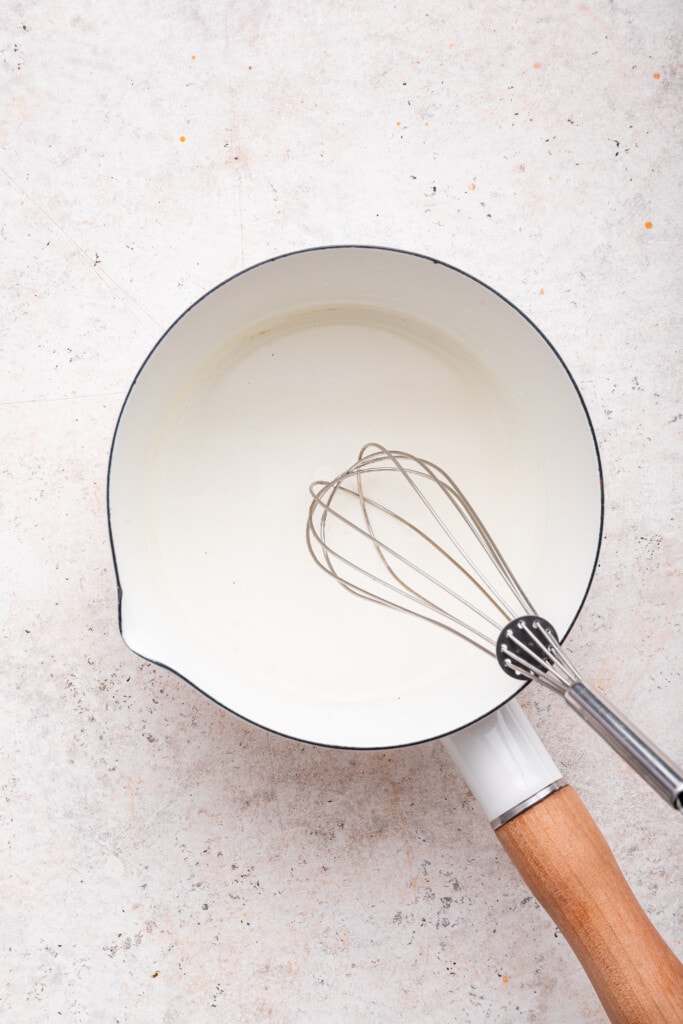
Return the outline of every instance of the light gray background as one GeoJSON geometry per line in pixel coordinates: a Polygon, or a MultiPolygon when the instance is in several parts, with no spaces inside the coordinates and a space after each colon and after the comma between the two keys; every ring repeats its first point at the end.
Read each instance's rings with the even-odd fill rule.
{"type": "MultiPolygon", "coordinates": [[[[322,1022],[370,1024],[537,1021],[543,1024],[589,1024],[602,1018],[596,998],[564,941],[523,886],[439,743],[393,752],[359,754],[316,749],[272,736],[231,717],[172,675],[134,658],[120,641],[105,512],[105,477],[110,437],[129,381],[157,337],[187,305],[226,276],[270,255],[312,245],[354,241],[404,247],[449,261],[486,280],[527,311],[558,348],[583,390],[600,442],[606,489],[605,539],[595,584],[568,647],[592,679],[670,752],[683,760],[680,706],[680,542],[681,116],[680,9],[668,2],[508,3],[322,2],[34,3],[5,4],[1,31],[0,136],[2,362],[1,429],[2,578],[0,902],[3,1022],[42,1022],[322,1022]]],[[[536,689],[521,703],[600,824],[646,911],[681,955],[680,822],[560,703],[536,689]]]]}

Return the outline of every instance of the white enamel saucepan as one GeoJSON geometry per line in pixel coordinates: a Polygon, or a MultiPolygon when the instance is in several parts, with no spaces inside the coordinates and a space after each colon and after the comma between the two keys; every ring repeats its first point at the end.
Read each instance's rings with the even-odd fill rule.
{"type": "Polygon", "coordinates": [[[640,909],[591,817],[559,772],[513,698],[521,685],[473,647],[414,619],[354,601],[321,573],[307,554],[305,536],[310,484],[348,464],[366,440],[389,439],[392,446],[426,454],[452,474],[473,503],[538,609],[565,635],[582,605],[596,565],[602,522],[601,472],[595,438],[580,394],[556,352],[528,319],[495,291],[444,263],[401,251],[353,246],[296,252],[253,267],[212,290],[178,319],[153,349],[131,386],[116,429],[109,469],[108,509],[119,591],[123,640],[139,655],[173,670],[228,710],[277,733],[318,744],[363,749],[402,746],[442,737],[525,880],[569,939],[613,1022],[668,1024],[683,1012],[679,963],[640,909]]]}

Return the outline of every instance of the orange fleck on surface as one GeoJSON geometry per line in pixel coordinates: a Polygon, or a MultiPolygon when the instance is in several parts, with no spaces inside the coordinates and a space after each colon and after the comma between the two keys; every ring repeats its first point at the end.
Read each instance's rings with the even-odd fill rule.
{"type": "Polygon", "coordinates": [[[504,975],[502,979],[503,983],[508,983],[509,981],[509,977],[510,976],[504,975]]]}
{"type": "Polygon", "coordinates": [[[429,122],[427,121],[425,121],[424,124],[424,126],[429,126],[429,122]]]}
{"type": "Polygon", "coordinates": [[[192,55],[191,58],[192,60],[196,60],[196,55],[192,55]]]}
{"type": "Polygon", "coordinates": [[[183,135],[182,134],[179,138],[180,143],[181,142],[185,142],[186,141],[186,137],[183,135]]]}
{"type": "Polygon", "coordinates": [[[473,182],[472,182],[468,185],[468,189],[471,191],[477,190],[476,189],[476,184],[473,182]]]}
{"type": "Polygon", "coordinates": [[[535,62],[533,66],[536,69],[540,68],[542,66],[541,62],[535,62]]]}
{"type": "Polygon", "coordinates": [[[657,80],[658,80],[661,78],[661,74],[659,72],[655,72],[654,74],[653,72],[653,78],[657,80]]]}
{"type": "Polygon", "coordinates": [[[649,220],[648,220],[644,222],[644,227],[648,230],[652,229],[653,225],[653,223],[649,220]]]}
{"type": "Polygon", "coordinates": [[[544,289],[542,286],[539,290],[539,294],[544,295],[544,289]]]}
{"type": "Polygon", "coordinates": [[[400,121],[396,121],[396,126],[400,126],[401,124],[401,122],[400,121]]]}

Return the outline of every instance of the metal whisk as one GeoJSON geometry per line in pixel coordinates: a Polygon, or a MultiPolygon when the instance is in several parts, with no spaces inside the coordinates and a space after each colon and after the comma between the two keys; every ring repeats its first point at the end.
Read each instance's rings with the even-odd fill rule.
{"type": "Polygon", "coordinates": [[[604,699],[587,686],[560,645],[557,632],[549,622],[539,616],[471,504],[451,477],[434,463],[402,451],[389,450],[378,444],[365,444],[354,464],[330,481],[316,481],[309,487],[312,496],[307,525],[307,546],[317,564],[351,593],[392,608],[408,612],[447,630],[495,658],[503,670],[520,681],[537,681],[559,693],[666,801],[683,811],[683,776],[673,763],[604,699]]]}

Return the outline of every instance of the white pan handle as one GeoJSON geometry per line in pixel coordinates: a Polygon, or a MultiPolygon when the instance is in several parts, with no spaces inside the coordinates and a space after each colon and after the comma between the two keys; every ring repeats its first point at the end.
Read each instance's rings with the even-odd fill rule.
{"type": "Polygon", "coordinates": [[[442,742],[464,777],[467,784],[494,828],[498,828],[521,812],[565,785],[565,781],[529,721],[515,701],[510,701],[486,717],[459,731],[444,738],[442,742]]]}

